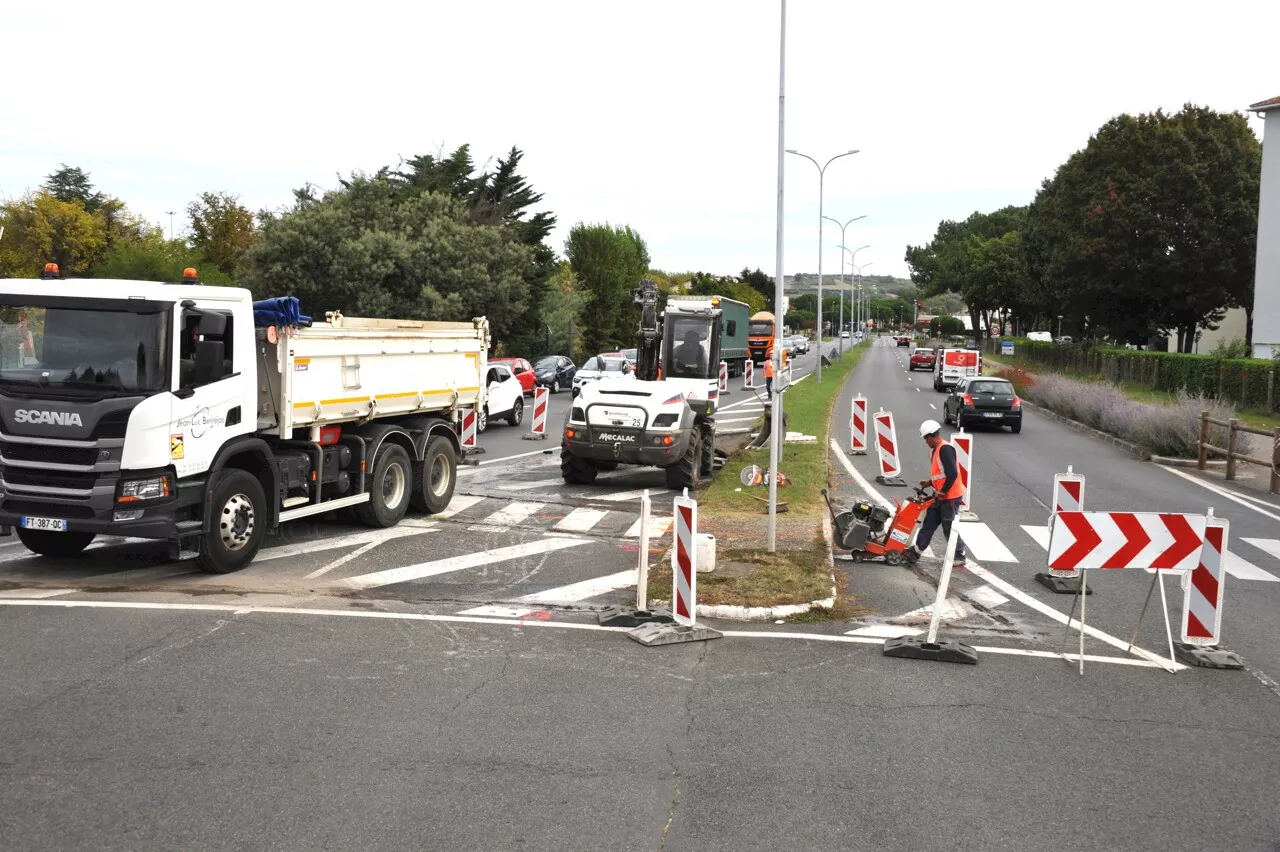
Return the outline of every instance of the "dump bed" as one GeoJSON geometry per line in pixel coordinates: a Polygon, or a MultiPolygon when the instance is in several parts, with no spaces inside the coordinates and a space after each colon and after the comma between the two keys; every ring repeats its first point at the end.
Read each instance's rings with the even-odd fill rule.
{"type": "Polygon", "coordinates": [[[328,314],[327,321],[272,334],[266,329],[258,328],[259,429],[288,439],[294,429],[473,407],[482,401],[481,379],[487,366],[488,324],[483,317],[468,323],[356,318],[328,314]]]}

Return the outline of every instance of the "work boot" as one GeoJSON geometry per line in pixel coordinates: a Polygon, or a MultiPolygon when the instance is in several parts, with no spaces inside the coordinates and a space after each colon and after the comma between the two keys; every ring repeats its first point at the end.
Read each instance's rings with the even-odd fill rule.
{"type": "Polygon", "coordinates": [[[910,546],[904,550],[904,558],[907,564],[913,564],[917,562],[922,554],[915,546],[910,546]]]}
{"type": "Polygon", "coordinates": [[[966,567],[967,557],[966,553],[958,553],[953,556],[952,565],[952,569],[962,568],[966,567]]]}

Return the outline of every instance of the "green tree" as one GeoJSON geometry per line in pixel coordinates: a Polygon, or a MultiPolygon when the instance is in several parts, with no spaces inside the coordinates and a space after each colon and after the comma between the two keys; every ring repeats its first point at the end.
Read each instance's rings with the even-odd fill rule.
{"type": "Polygon", "coordinates": [[[1074,331],[1086,327],[1131,343],[1146,343],[1153,337],[1175,332],[1180,351],[1192,350],[1196,330],[1220,321],[1225,308],[1243,306],[1251,309],[1260,168],[1260,144],[1242,115],[1187,105],[1177,114],[1154,113],[1112,118],[1043,185],[1032,205],[1023,240],[1032,278],[1048,305],[1074,320],[1067,327],[1074,331]]]}
{"type": "Polygon", "coordinates": [[[182,239],[167,240],[160,229],[155,228],[138,240],[118,243],[109,249],[101,261],[94,265],[91,277],[166,282],[181,282],[184,269],[191,267],[197,268],[202,284],[234,285],[232,278],[214,265],[205,263],[205,258],[182,239]]]}
{"type": "Polygon", "coordinates": [[[91,214],[97,212],[106,200],[102,194],[95,192],[88,173],[77,167],[70,167],[63,163],[58,170],[47,176],[42,188],[59,201],[66,203],[79,202],[82,208],[91,214]]]}
{"type": "Polygon", "coordinates": [[[546,354],[566,354],[573,359],[578,356],[573,350],[574,344],[581,341],[582,314],[590,295],[579,290],[577,278],[567,261],[562,261],[551,280],[549,293],[543,300],[539,316],[542,334],[540,340],[535,339],[520,350],[527,357],[534,358],[546,354]]]}
{"type": "Polygon", "coordinates": [[[204,192],[199,199],[188,204],[187,211],[191,228],[191,243],[208,261],[228,276],[236,276],[242,267],[244,254],[256,241],[258,236],[253,213],[241,204],[238,197],[225,193],[204,192]]]}
{"type": "Polygon", "coordinates": [[[583,341],[587,351],[595,352],[633,345],[639,315],[631,301],[631,290],[639,284],[649,266],[650,259],[646,244],[630,226],[616,227],[606,224],[587,225],[579,222],[570,231],[565,244],[566,257],[583,290],[588,294],[587,314],[591,321],[584,331],[583,341]]]}
{"type": "Polygon", "coordinates": [[[258,295],[290,293],[301,298],[305,310],[317,316],[334,309],[352,315],[459,321],[487,315],[496,340],[511,340],[513,331],[528,322],[529,286],[525,274],[533,259],[533,251],[501,226],[474,226],[466,202],[427,189],[407,192],[386,177],[356,176],[321,197],[301,192],[292,212],[266,220],[259,240],[246,251],[246,280],[258,295]]]}
{"type": "Polygon", "coordinates": [[[86,211],[80,200],[62,201],[45,191],[6,203],[0,207],[0,226],[5,228],[4,239],[0,243],[0,274],[11,277],[29,277],[38,275],[46,262],[56,262],[64,275],[84,275],[107,247],[102,221],[86,211]]]}

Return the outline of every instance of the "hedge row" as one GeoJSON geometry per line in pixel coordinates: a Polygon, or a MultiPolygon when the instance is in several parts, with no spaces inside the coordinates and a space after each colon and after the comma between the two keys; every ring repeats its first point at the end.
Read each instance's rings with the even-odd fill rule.
{"type": "MultiPolygon", "coordinates": [[[[1181,392],[1230,402],[1241,408],[1273,412],[1280,392],[1276,385],[1276,362],[1264,359],[1222,359],[1215,356],[1134,350],[1084,344],[1057,344],[1015,339],[1015,352],[1019,358],[1032,363],[1046,365],[1059,371],[1101,376],[1113,381],[1127,381],[1176,394],[1181,392]]],[[[1000,350],[1000,340],[987,340],[987,352],[997,358],[1000,350]]]]}

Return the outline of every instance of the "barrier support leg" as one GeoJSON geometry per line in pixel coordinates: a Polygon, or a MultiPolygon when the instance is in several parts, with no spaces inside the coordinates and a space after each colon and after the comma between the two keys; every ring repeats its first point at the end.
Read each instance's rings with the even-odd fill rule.
{"type": "Polygon", "coordinates": [[[634,628],[653,623],[670,624],[675,621],[669,610],[659,609],[651,610],[647,609],[647,593],[649,550],[649,527],[651,503],[648,489],[644,489],[641,499],[640,527],[637,568],[636,606],[632,611],[616,606],[603,609],[598,616],[598,623],[602,626],[610,626],[634,628]]]}
{"type": "Polygon", "coordinates": [[[883,647],[884,656],[969,664],[977,664],[979,657],[973,648],[956,640],[937,641],[942,609],[947,595],[951,573],[951,564],[956,553],[959,537],[959,524],[953,523],[944,556],[943,564],[928,633],[924,640],[914,636],[900,637],[886,640],[883,647]]]}

